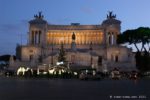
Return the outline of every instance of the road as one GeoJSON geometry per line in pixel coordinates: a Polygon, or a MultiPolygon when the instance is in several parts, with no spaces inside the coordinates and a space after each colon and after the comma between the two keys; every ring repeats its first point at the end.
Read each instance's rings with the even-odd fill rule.
{"type": "Polygon", "coordinates": [[[43,79],[38,79],[12,78],[0,78],[0,100],[150,100],[150,79],[141,79],[136,81],[130,80],[112,80],[108,79],[97,81],[83,81],[76,79],[43,79]]]}

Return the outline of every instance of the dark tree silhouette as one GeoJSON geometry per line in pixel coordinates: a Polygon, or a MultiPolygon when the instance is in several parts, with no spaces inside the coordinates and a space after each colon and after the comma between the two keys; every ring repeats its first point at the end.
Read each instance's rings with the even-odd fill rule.
{"type": "MultiPolygon", "coordinates": [[[[7,61],[8,63],[11,55],[3,55],[1,56],[0,57],[0,61],[3,61],[7,63],[7,61]]],[[[14,60],[16,59],[16,56],[13,56],[14,60]]]]}
{"type": "Polygon", "coordinates": [[[117,42],[117,43],[122,44],[126,43],[131,44],[132,44],[136,47],[137,51],[142,52],[143,50],[149,52],[150,52],[150,33],[150,28],[144,27],[139,27],[139,28],[131,30],[127,30],[123,32],[123,33],[118,35],[117,42]],[[142,43],[142,45],[141,50],[137,45],[138,43],[142,43]],[[146,47],[146,44],[149,48],[149,49],[146,49],[145,45],[146,47]]]}
{"type": "Polygon", "coordinates": [[[59,52],[58,61],[59,62],[66,62],[65,51],[63,45],[63,43],[61,43],[61,47],[59,52]]]}
{"type": "Polygon", "coordinates": [[[136,46],[137,51],[135,56],[136,62],[136,67],[141,71],[146,71],[150,70],[150,28],[146,27],[139,27],[139,28],[131,30],[127,30],[122,33],[123,34],[118,35],[117,42],[119,44],[123,44],[127,43],[130,44],[134,44],[135,48],[136,46]],[[140,43],[142,44],[141,49],[136,45],[138,44],[140,43]],[[148,46],[148,49],[146,49],[146,46],[148,46]]]}

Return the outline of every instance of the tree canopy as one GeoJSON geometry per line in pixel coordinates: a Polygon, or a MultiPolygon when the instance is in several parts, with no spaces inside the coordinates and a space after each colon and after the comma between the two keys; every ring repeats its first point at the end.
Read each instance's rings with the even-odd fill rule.
{"type": "Polygon", "coordinates": [[[146,71],[150,70],[150,28],[146,27],[140,27],[136,29],[128,30],[124,31],[122,34],[118,35],[117,42],[117,43],[122,44],[126,43],[130,44],[134,44],[135,48],[136,46],[137,51],[135,57],[136,63],[136,67],[141,71],[146,71]],[[137,45],[138,44],[141,43],[142,45],[140,49],[137,45]],[[147,49],[146,50],[146,45],[149,48],[147,49]]]}
{"type": "Polygon", "coordinates": [[[64,46],[63,48],[63,44],[62,42],[61,47],[59,52],[58,61],[59,62],[65,62],[66,60],[64,46]]]}
{"type": "Polygon", "coordinates": [[[126,43],[130,44],[134,44],[135,48],[136,46],[137,51],[141,51],[142,53],[143,50],[149,52],[150,52],[150,28],[146,27],[140,27],[136,29],[128,30],[124,31],[122,34],[118,35],[117,42],[117,43],[122,44],[126,43]],[[140,48],[138,48],[137,44],[140,43],[142,44],[141,50],[140,48]],[[146,44],[148,47],[148,49],[146,49],[146,44]]]}
{"type": "MultiPolygon", "coordinates": [[[[0,57],[0,61],[9,62],[9,60],[11,55],[1,55],[0,57]]],[[[14,59],[16,59],[15,55],[14,57],[13,55],[14,59]]]]}

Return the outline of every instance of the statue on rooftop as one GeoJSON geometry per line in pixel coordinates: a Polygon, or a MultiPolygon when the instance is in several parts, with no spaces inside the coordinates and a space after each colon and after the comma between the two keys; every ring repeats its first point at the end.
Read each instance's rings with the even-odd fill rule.
{"type": "Polygon", "coordinates": [[[109,11],[109,14],[107,15],[107,19],[115,19],[116,18],[116,14],[113,14],[113,11],[109,11]]]}
{"type": "Polygon", "coordinates": [[[41,10],[38,15],[37,14],[33,16],[35,17],[33,18],[39,19],[43,19],[44,17],[42,14],[41,10]]]}

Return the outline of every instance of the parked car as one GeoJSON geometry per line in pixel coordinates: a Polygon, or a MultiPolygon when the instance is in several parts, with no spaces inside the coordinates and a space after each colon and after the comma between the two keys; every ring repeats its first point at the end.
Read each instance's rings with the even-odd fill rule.
{"type": "Polygon", "coordinates": [[[79,78],[79,79],[84,80],[97,80],[101,79],[101,74],[97,73],[96,70],[97,69],[83,69],[80,71],[79,78]]]}

